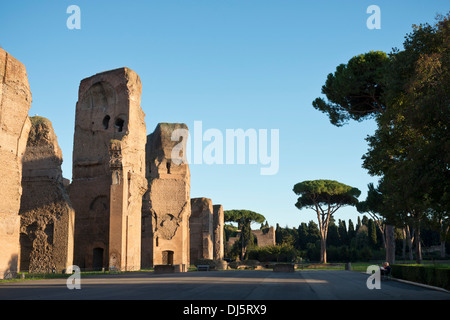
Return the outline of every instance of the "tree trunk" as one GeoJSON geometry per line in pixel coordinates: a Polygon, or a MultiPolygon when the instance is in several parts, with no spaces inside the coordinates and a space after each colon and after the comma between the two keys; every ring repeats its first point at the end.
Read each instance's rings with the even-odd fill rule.
{"type": "Polygon", "coordinates": [[[441,241],[440,248],[440,252],[441,258],[443,258],[444,260],[445,256],[445,246],[446,242],[445,241],[441,241]]]}
{"type": "Polygon", "coordinates": [[[416,233],[415,237],[416,243],[415,251],[416,255],[416,262],[417,264],[421,264],[422,260],[421,240],[420,234],[420,216],[416,218],[416,233]]]}
{"type": "Polygon", "coordinates": [[[319,210],[319,208],[316,208],[317,215],[320,235],[321,237],[321,250],[320,257],[321,263],[327,263],[326,246],[327,235],[329,219],[330,218],[330,214],[321,214],[319,210]]]}
{"type": "Polygon", "coordinates": [[[321,239],[321,263],[327,263],[326,246],[326,237],[322,236],[321,239]]]}
{"type": "Polygon", "coordinates": [[[421,264],[422,260],[422,253],[421,246],[420,235],[420,231],[418,231],[416,237],[416,245],[415,249],[416,257],[416,262],[417,264],[421,264]]]}
{"type": "Polygon", "coordinates": [[[251,235],[251,228],[250,223],[249,221],[245,221],[241,223],[241,260],[242,262],[245,258],[246,253],[249,243],[251,235]]]}
{"type": "Polygon", "coordinates": [[[383,226],[379,226],[379,228],[381,232],[382,238],[382,242],[383,248],[387,249],[386,248],[386,225],[384,224],[383,226]]]}
{"type": "Polygon", "coordinates": [[[413,249],[414,233],[414,229],[411,233],[411,229],[408,224],[407,226],[406,224],[407,239],[409,250],[409,260],[413,260],[413,249]]]}
{"type": "Polygon", "coordinates": [[[395,262],[395,231],[394,226],[390,225],[386,225],[386,261],[390,264],[396,263],[395,262]]]}
{"type": "Polygon", "coordinates": [[[244,261],[248,246],[248,240],[244,239],[241,239],[241,258],[240,256],[241,261],[244,261]]]}
{"type": "Polygon", "coordinates": [[[406,260],[406,232],[405,228],[402,228],[402,237],[403,235],[402,244],[402,259],[405,260],[406,260]]]}
{"type": "Polygon", "coordinates": [[[448,226],[444,226],[443,222],[441,220],[441,224],[440,241],[441,241],[440,248],[440,252],[441,258],[445,259],[445,249],[446,237],[450,227],[448,226]]]}

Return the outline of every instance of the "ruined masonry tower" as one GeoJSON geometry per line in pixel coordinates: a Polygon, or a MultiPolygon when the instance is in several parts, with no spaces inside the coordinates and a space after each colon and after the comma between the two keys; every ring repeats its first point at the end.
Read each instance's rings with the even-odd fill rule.
{"type": "Polygon", "coordinates": [[[189,257],[189,218],[191,213],[190,198],[190,175],[189,166],[186,161],[180,161],[185,157],[182,153],[186,148],[188,129],[185,124],[169,123],[160,123],[148,138],[146,149],[146,157],[148,190],[143,199],[142,224],[142,268],[160,265],[173,265],[176,271],[180,272],[187,271],[190,262],[189,257]],[[179,132],[183,133],[182,137],[172,140],[172,134],[179,132]],[[177,159],[171,158],[175,148],[181,148],[176,155],[177,159]]]}
{"type": "Polygon", "coordinates": [[[194,264],[199,259],[213,259],[213,243],[214,239],[213,226],[213,204],[210,198],[195,198],[191,199],[191,207],[192,213],[190,219],[190,254],[191,260],[194,264]]]}
{"type": "Polygon", "coordinates": [[[145,177],[145,154],[146,134],[145,115],[140,106],[141,84],[139,76],[133,71],[127,68],[120,68],[91,76],[81,81],[76,109],[73,160],[73,178],[69,188],[70,196],[75,212],[75,229],[74,264],[87,269],[114,268],[118,270],[139,270],[141,265],[141,217],[142,197],[148,187],[145,177]]]}
{"type": "Polygon", "coordinates": [[[64,185],[61,166],[63,160],[61,151],[51,122],[45,118],[36,116],[30,118],[32,126],[28,138],[27,147],[23,159],[22,187],[23,191],[20,208],[21,224],[20,236],[21,254],[20,266],[22,271],[28,271],[32,273],[50,273],[54,270],[59,273],[70,268],[73,263],[73,246],[74,212],[64,185]]]}
{"type": "Polygon", "coordinates": [[[22,176],[22,158],[26,147],[28,135],[31,125],[28,115],[32,99],[25,66],[5,51],[0,48],[0,175],[1,179],[0,190],[0,280],[8,274],[14,276],[20,268],[20,250],[19,239],[20,219],[19,212],[22,190],[21,184],[22,176]]]}
{"type": "Polygon", "coordinates": [[[224,242],[223,244],[224,236],[224,215],[223,206],[219,204],[213,206],[213,244],[213,258],[216,260],[223,260],[224,256],[224,242]]]}

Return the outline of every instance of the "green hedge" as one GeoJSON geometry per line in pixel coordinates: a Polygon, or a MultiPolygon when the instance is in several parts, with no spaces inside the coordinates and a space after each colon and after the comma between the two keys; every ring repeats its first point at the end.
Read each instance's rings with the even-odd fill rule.
{"type": "Polygon", "coordinates": [[[278,262],[290,262],[297,261],[300,257],[300,252],[292,246],[285,244],[279,245],[271,245],[260,247],[253,247],[248,250],[248,259],[253,260],[257,260],[261,262],[271,262],[269,261],[278,262]]]}
{"type": "Polygon", "coordinates": [[[393,277],[406,280],[420,283],[443,288],[450,290],[450,268],[446,267],[433,266],[417,265],[408,265],[392,264],[392,273],[393,277]]]}

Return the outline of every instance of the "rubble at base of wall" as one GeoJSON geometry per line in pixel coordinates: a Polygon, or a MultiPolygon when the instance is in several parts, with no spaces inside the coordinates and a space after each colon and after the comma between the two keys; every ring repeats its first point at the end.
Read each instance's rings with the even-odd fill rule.
{"type": "Polygon", "coordinates": [[[293,264],[277,264],[273,266],[273,271],[276,272],[294,272],[295,270],[295,265],[293,264]]]}

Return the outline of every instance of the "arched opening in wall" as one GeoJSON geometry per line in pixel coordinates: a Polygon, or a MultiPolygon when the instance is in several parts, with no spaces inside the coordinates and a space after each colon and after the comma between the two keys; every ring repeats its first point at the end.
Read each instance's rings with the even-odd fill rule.
{"type": "Polygon", "coordinates": [[[123,119],[119,118],[116,119],[114,124],[118,131],[118,132],[122,132],[124,127],[125,121],[123,119]]]}
{"type": "Polygon", "coordinates": [[[162,252],[162,264],[167,265],[173,265],[173,258],[174,252],[169,250],[167,250],[162,252]]]}
{"type": "Polygon", "coordinates": [[[171,163],[169,159],[166,163],[167,174],[170,174],[171,172],[171,163]]]}
{"type": "Polygon", "coordinates": [[[110,116],[108,115],[106,115],[103,120],[103,126],[105,130],[107,130],[109,126],[110,116]]]}
{"type": "Polygon", "coordinates": [[[101,271],[103,266],[103,259],[104,249],[98,247],[93,249],[93,264],[92,266],[94,271],[101,271]]]}
{"type": "Polygon", "coordinates": [[[101,215],[103,215],[107,213],[109,209],[109,201],[108,197],[104,195],[99,195],[101,196],[97,196],[91,203],[89,207],[90,210],[101,215]]]}
{"type": "Polygon", "coordinates": [[[28,234],[20,233],[20,250],[21,248],[20,257],[20,271],[24,271],[28,272],[30,263],[30,256],[33,249],[33,242],[29,235],[28,234]]]}

